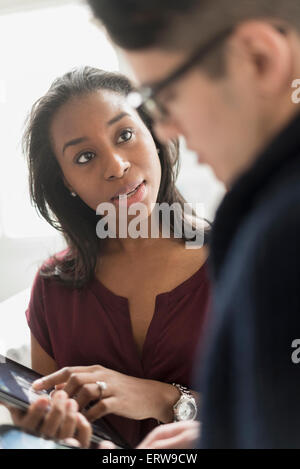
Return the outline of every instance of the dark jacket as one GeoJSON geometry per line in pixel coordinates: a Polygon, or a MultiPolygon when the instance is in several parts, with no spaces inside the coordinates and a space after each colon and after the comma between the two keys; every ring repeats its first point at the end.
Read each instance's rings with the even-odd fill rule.
{"type": "Polygon", "coordinates": [[[211,236],[211,271],[215,287],[212,314],[209,326],[206,351],[204,355],[203,368],[199,366],[198,386],[203,392],[201,448],[300,448],[300,364],[292,363],[293,339],[300,339],[300,114],[282,132],[256,161],[252,168],[240,178],[226,196],[217,213],[211,236]]]}

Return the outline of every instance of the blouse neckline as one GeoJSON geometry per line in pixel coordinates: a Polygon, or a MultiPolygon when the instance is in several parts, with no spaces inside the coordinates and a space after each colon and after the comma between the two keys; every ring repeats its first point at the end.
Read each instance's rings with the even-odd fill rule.
{"type": "MultiPolygon", "coordinates": [[[[206,260],[197,271],[181,283],[172,289],[168,291],[160,293],[156,296],[156,302],[159,298],[168,297],[174,299],[180,298],[184,294],[191,291],[195,288],[200,286],[205,277],[208,267],[208,261],[206,260]]],[[[128,298],[122,296],[115,293],[104,285],[95,275],[92,281],[91,286],[93,289],[101,293],[101,299],[107,299],[111,305],[127,309],[128,305],[128,298]]]]}
{"type": "Polygon", "coordinates": [[[91,286],[92,290],[102,303],[105,309],[109,310],[113,309],[126,320],[122,323],[131,339],[130,343],[127,344],[127,351],[131,354],[135,369],[136,376],[144,377],[144,370],[148,360],[152,360],[155,348],[159,334],[160,323],[159,319],[161,310],[167,310],[170,301],[175,302],[181,298],[186,294],[190,294],[198,287],[205,283],[206,273],[208,261],[206,260],[202,266],[197,271],[184,281],[171,290],[156,295],[154,311],[147,331],[142,350],[141,355],[138,352],[137,346],[134,339],[132,326],[130,317],[129,300],[125,297],[116,294],[109,289],[94,275],[91,286]]]}

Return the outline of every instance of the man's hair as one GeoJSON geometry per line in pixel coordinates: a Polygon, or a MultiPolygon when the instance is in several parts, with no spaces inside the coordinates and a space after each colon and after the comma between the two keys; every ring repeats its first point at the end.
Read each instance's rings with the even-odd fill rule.
{"type": "Polygon", "coordinates": [[[113,40],[116,44],[125,49],[143,49],[160,43],[162,34],[169,29],[169,24],[175,16],[184,15],[196,6],[198,0],[129,0],[87,0],[95,16],[104,24],[113,40]]]}
{"type": "MultiPolygon", "coordinates": [[[[300,31],[300,0],[295,0],[88,0],[96,18],[102,22],[114,42],[123,49],[132,50],[138,50],[157,47],[167,50],[190,50],[204,43],[222,30],[246,20],[255,19],[280,20],[294,28],[300,31]]],[[[220,46],[214,55],[216,64],[220,57],[222,46],[220,46]],[[220,56],[216,61],[216,55],[220,56]]],[[[208,59],[207,66],[212,62],[208,59]]]]}
{"type": "Polygon", "coordinates": [[[281,19],[300,30],[300,0],[169,0],[87,0],[92,9],[94,14],[104,25],[115,43],[124,49],[135,50],[158,46],[176,50],[180,44],[186,42],[186,34],[178,34],[178,27],[182,26],[182,30],[196,41],[198,36],[200,42],[206,31],[220,30],[230,24],[235,24],[244,20],[258,18],[281,19]]]}

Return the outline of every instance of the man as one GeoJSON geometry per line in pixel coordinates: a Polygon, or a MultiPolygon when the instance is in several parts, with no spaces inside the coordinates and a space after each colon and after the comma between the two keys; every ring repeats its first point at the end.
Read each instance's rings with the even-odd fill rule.
{"type": "Polygon", "coordinates": [[[300,78],[300,2],[293,0],[209,0],[163,0],[88,0],[95,14],[104,24],[115,43],[122,48],[126,58],[143,88],[135,98],[135,105],[142,103],[155,122],[157,134],[162,140],[184,135],[190,149],[197,151],[199,162],[208,163],[229,189],[218,211],[211,236],[211,270],[214,283],[214,298],[205,358],[205,371],[197,364],[196,371],[203,396],[202,430],[201,447],[259,448],[300,447],[300,371],[291,358],[293,341],[300,336],[300,109],[292,98],[294,81],[300,78]]]}

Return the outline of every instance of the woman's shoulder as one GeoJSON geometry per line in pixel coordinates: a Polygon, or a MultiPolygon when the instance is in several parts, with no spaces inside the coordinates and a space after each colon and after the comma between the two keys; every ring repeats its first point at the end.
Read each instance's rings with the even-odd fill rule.
{"type": "Polygon", "coordinates": [[[47,259],[43,262],[39,270],[40,271],[42,271],[48,268],[55,268],[58,262],[60,262],[64,260],[68,255],[70,251],[69,248],[65,248],[65,249],[53,254],[47,259]]]}
{"type": "Polygon", "coordinates": [[[44,310],[45,314],[48,314],[57,316],[58,314],[66,309],[75,308],[75,306],[90,301],[91,289],[91,285],[87,284],[81,287],[74,286],[71,282],[65,282],[64,275],[61,270],[61,261],[68,255],[68,250],[64,250],[54,254],[44,261],[36,273],[31,288],[31,305],[35,305],[36,310],[44,310]]]}
{"type": "Polygon", "coordinates": [[[43,261],[41,265],[38,269],[35,276],[33,284],[33,289],[40,289],[46,286],[54,286],[58,284],[57,280],[60,276],[60,266],[62,262],[66,259],[69,253],[69,248],[60,251],[52,255],[44,261],[43,261]]]}

